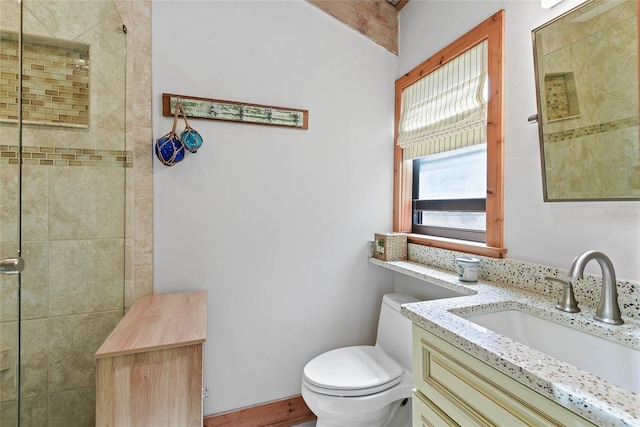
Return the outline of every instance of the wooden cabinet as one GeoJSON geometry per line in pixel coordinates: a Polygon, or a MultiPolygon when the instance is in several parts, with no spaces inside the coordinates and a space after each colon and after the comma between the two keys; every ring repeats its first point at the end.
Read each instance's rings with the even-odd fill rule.
{"type": "Polygon", "coordinates": [[[452,345],[414,324],[413,329],[413,363],[414,381],[417,388],[414,394],[413,405],[413,427],[436,425],[491,426],[501,425],[518,426],[542,425],[547,426],[593,426],[590,422],[452,345]]]}
{"type": "Polygon", "coordinates": [[[202,367],[203,347],[206,337],[206,291],[152,295],[139,298],[96,353],[96,426],[154,426],[202,426],[202,367]]]}

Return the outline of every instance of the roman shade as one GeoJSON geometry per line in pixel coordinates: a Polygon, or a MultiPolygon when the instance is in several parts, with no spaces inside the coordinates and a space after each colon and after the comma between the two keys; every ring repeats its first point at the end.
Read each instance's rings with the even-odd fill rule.
{"type": "Polygon", "coordinates": [[[398,144],[403,150],[404,159],[412,159],[478,144],[486,143],[487,101],[487,71],[488,55],[487,50],[488,42],[485,40],[404,89],[402,96],[398,144]]]}

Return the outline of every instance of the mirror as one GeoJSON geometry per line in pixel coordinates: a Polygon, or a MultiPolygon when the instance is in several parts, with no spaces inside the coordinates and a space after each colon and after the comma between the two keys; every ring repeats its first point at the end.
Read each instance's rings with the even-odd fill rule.
{"type": "Polygon", "coordinates": [[[640,200],[640,156],[638,126],[638,24],[636,0],[591,0],[532,31],[534,54],[538,114],[544,197],[546,201],[640,200]]]}

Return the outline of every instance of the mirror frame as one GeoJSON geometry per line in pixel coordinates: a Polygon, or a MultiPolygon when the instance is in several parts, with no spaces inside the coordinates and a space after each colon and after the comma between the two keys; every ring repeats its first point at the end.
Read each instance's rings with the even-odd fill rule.
{"type": "MultiPolygon", "coordinates": [[[[588,0],[584,2],[532,30],[532,40],[533,48],[537,114],[529,118],[530,123],[536,119],[538,126],[540,154],[544,202],[574,202],[578,201],[582,202],[593,201],[636,201],[640,200],[640,195],[609,197],[562,198],[550,198],[547,186],[547,178],[545,160],[545,142],[543,128],[544,127],[542,111],[541,80],[539,67],[538,48],[536,41],[536,34],[540,31],[597,2],[597,0],[588,0]]],[[[637,28],[640,28],[640,15],[636,13],[637,28]]],[[[640,74],[640,44],[639,42],[638,68],[640,74]]],[[[640,107],[640,87],[638,93],[638,104],[640,107]]],[[[638,155],[640,159],[640,149],[638,155]]]]}

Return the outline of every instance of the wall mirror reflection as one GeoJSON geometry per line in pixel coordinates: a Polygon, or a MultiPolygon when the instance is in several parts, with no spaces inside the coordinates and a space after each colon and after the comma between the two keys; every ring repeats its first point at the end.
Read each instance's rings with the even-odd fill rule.
{"type": "Polygon", "coordinates": [[[640,200],[640,158],[638,126],[638,24],[636,0],[590,0],[534,30],[532,34],[534,51],[544,198],[549,201],[640,200]]]}

